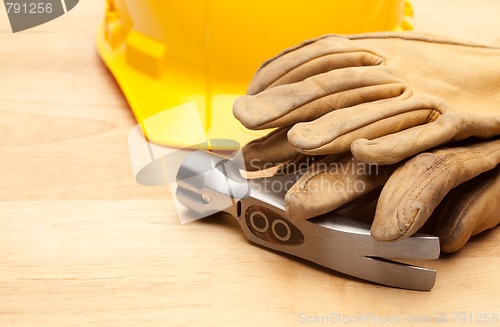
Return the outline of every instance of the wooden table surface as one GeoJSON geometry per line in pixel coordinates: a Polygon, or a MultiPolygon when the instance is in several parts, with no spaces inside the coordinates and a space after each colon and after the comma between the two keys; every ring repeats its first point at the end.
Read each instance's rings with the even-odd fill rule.
{"type": "MultiPolygon", "coordinates": [[[[433,324],[443,326],[500,325],[500,228],[473,239],[459,254],[421,263],[439,270],[436,285],[429,293],[388,288],[355,280],[249,244],[232,220],[225,217],[212,218],[183,225],[179,224],[171,196],[167,188],[140,186],[133,179],[128,156],[127,135],[135,122],[119,89],[98,56],[94,41],[97,25],[103,13],[104,1],[86,0],[65,16],[27,32],[11,34],[4,9],[0,11],[0,326],[238,326],[395,325],[427,326],[433,324]],[[315,320],[325,316],[331,318],[328,322],[315,320]]],[[[500,39],[500,2],[495,0],[453,1],[414,0],[417,30],[490,42],[500,39]]]]}

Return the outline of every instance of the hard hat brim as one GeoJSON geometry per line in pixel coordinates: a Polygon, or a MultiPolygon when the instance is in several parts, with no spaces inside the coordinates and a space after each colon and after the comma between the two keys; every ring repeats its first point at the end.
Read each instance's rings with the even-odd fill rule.
{"type": "Polygon", "coordinates": [[[127,58],[124,46],[113,49],[105,38],[105,26],[101,24],[98,31],[97,42],[98,52],[120,87],[137,121],[143,125],[144,132],[149,141],[161,145],[180,147],[188,147],[194,145],[194,140],[200,140],[199,135],[200,131],[194,131],[201,127],[206,139],[226,139],[236,141],[242,146],[250,141],[267,134],[270,130],[256,131],[246,129],[232,114],[232,106],[236,98],[246,92],[246,86],[242,83],[224,83],[223,81],[209,80],[206,73],[201,69],[175,63],[171,63],[160,76],[152,77],[131,67],[130,62],[127,58]],[[185,137],[186,131],[190,132],[195,137],[185,137]]]}

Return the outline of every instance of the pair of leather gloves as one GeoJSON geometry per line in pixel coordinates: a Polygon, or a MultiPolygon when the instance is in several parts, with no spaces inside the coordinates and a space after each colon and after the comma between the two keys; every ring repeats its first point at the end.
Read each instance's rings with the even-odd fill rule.
{"type": "Polygon", "coordinates": [[[380,241],[392,241],[411,236],[427,222],[432,224],[432,233],[440,237],[442,252],[456,252],[474,235],[494,227],[500,223],[500,70],[500,48],[405,32],[401,33],[379,33],[345,36],[329,35],[308,41],[286,50],[264,63],[253,78],[247,93],[235,102],[233,113],[248,129],[276,128],[270,134],[246,145],[242,150],[248,171],[276,166],[284,168],[308,162],[308,170],[287,192],[285,202],[287,214],[293,219],[307,219],[334,210],[367,194],[381,189],[371,230],[372,236],[380,241]]]}

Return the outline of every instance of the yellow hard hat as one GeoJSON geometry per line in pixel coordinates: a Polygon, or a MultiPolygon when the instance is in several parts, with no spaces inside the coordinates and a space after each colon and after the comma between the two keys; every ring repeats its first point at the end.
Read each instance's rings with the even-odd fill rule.
{"type": "Polygon", "coordinates": [[[97,41],[99,52],[121,87],[138,122],[142,123],[143,131],[150,141],[165,145],[188,146],[193,144],[193,129],[200,124],[206,139],[231,139],[243,144],[262,135],[264,131],[248,131],[232,116],[232,105],[236,97],[244,93],[253,75],[261,63],[286,48],[311,38],[330,33],[346,34],[388,30],[402,30],[411,29],[411,5],[406,0],[300,0],[275,1],[205,0],[178,1],[162,0],[106,0],[107,6],[105,17],[99,29],[97,41]]]}

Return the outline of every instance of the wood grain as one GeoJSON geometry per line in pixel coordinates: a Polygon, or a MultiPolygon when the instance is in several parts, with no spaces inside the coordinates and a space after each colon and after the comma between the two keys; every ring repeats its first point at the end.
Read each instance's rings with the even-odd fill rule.
{"type": "MultiPolygon", "coordinates": [[[[305,262],[249,244],[231,218],[223,215],[183,225],[179,224],[170,192],[166,188],[141,186],[134,182],[128,157],[127,134],[135,123],[122,94],[96,53],[94,42],[97,25],[103,13],[103,1],[87,0],[59,19],[24,33],[10,34],[4,11],[0,12],[0,326],[264,326],[373,325],[390,324],[402,326],[466,326],[475,323],[455,321],[464,313],[475,319],[485,314],[500,314],[500,232],[498,228],[475,238],[458,254],[418,263],[439,269],[437,283],[432,292],[414,292],[378,286],[344,276],[305,262]],[[328,318],[323,324],[313,322],[328,318]]],[[[494,0],[462,1],[414,0],[417,30],[490,42],[500,38],[500,3],[494,0]]],[[[482,325],[500,326],[499,322],[482,325]]]]}

